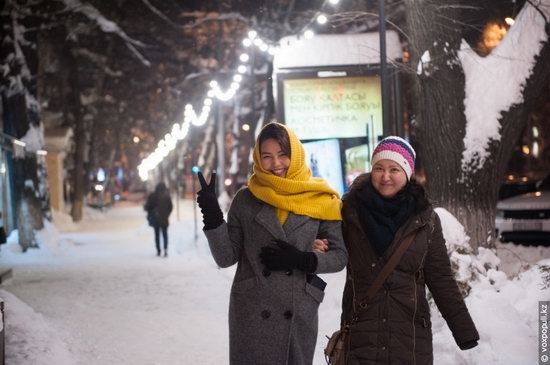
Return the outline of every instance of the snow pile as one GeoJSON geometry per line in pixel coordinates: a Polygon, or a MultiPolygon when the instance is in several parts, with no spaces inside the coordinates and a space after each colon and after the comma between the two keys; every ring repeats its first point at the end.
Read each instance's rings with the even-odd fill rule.
{"type": "Polygon", "coordinates": [[[498,290],[495,285],[491,288],[486,286],[484,282],[473,282],[470,295],[466,299],[466,303],[478,330],[481,338],[479,346],[469,351],[459,351],[444,320],[432,302],[432,318],[434,338],[434,364],[497,364],[501,365],[532,364],[537,363],[537,334],[538,328],[537,317],[538,301],[548,300],[548,290],[542,290],[541,273],[538,266],[534,266],[518,278],[510,281],[501,282],[498,290]]]}
{"type": "Polygon", "coordinates": [[[26,144],[25,149],[30,152],[35,152],[41,149],[44,145],[44,131],[43,124],[41,123],[37,126],[30,125],[24,137],[20,139],[26,144]]]}
{"type": "Polygon", "coordinates": [[[19,244],[19,234],[18,230],[12,230],[7,238],[6,244],[1,246],[4,252],[6,252],[5,251],[13,253],[20,253],[22,252],[22,248],[19,244]]]}
{"type": "Polygon", "coordinates": [[[74,223],[71,216],[69,214],[52,209],[52,216],[53,222],[55,226],[59,232],[69,232],[74,231],[78,228],[77,227],[74,223]]]}
{"type": "MultiPolygon", "coordinates": [[[[60,234],[58,230],[54,224],[44,219],[43,222],[44,228],[35,232],[36,241],[40,249],[45,252],[56,252],[59,248],[60,238],[60,234]]],[[[19,243],[19,234],[18,230],[13,230],[8,237],[5,247],[6,251],[13,254],[17,254],[22,253],[22,249],[19,243]]]]}
{"type": "Polygon", "coordinates": [[[36,232],[36,239],[39,247],[46,251],[55,251],[60,247],[59,244],[60,237],[59,232],[54,224],[51,223],[47,220],[43,220],[44,228],[36,232]]]}
{"type": "Polygon", "coordinates": [[[71,365],[76,363],[69,351],[66,344],[60,337],[56,331],[54,325],[41,315],[37,313],[30,307],[10,293],[0,289],[0,300],[5,302],[5,329],[7,334],[5,338],[6,344],[6,364],[48,365],[52,364],[65,365],[71,365]]]}
{"type": "Polygon", "coordinates": [[[83,211],[83,219],[87,221],[98,221],[105,220],[105,214],[104,212],[97,209],[91,208],[88,206],[84,206],[83,211]]]}
{"type": "Polygon", "coordinates": [[[466,296],[470,292],[472,281],[484,282],[487,286],[496,285],[497,287],[508,279],[505,273],[497,270],[500,260],[492,250],[480,247],[476,256],[469,245],[470,238],[466,235],[464,228],[454,216],[443,208],[435,208],[436,212],[442,221],[443,234],[445,239],[452,266],[456,274],[456,279],[462,292],[466,296]]]}
{"type": "Polygon", "coordinates": [[[537,337],[538,326],[537,317],[538,301],[548,300],[550,292],[544,287],[540,267],[550,264],[550,259],[543,259],[513,280],[508,280],[506,274],[497,268],[501,260],[491,250],[480,248],[478,255],[473,255],[467,243],[469,239],[464,233],[464,229],[452,215],[442,208],[435,209],[442,220],[443,232],[447,242],[452,265],[457,271],[457,280],[462,290],[469,293],[465,300],[480,335],[479,346],[469,351],[460,351],[455,342],[444,320],[432,300],[430,304],[432,313],[432,330],[434,334],[434,364],[525,364],[537,362],[537,337]]]}

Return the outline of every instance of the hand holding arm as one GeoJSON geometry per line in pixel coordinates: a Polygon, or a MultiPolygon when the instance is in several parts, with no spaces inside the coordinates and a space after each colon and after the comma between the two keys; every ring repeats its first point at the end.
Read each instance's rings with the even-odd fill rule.
{"type": "Polygon", "coordinates": [[[277,247],[263,247],[260,254],[261,263],[265,265],[268,270],[275,271],[287,271],[297,269],[310,273],[315,271],[317,266],[317,259],[314,253],[310,252],[304,252],[299,250],[295,247],[284,241],[280,240],[275,240],[277,247]]]}
{"type": "Polygon", "coordinates": [[[315,239],[312,245],[312,250],[321,253],[326,253],[329,249],[329,247],[328,240],[325,238],[322,239],[318,238],[316,239],[315,239]]]}

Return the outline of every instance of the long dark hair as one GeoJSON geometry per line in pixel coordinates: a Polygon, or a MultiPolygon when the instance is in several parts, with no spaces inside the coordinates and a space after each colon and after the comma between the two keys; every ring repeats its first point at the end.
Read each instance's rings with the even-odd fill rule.
{"type": "Polygon", "coordinates": [[[291,155],[290,140],[287,131],[280,123],[272,122],[263,127],[258,138],[258,142],[261,153],[261,144],[265,141],[269,139],[274,139],[278,142],[280,146],[282,151],[290,157],[291,155]]]}

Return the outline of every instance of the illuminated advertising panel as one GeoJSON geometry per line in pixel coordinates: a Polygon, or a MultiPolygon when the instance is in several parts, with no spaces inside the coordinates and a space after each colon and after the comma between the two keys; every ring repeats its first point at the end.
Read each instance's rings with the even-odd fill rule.
{"type": "Polygon", "coordinates": [[[370,171],[370,155],[369,148],[367,144],[360,145],[345,149],[345,179],[346,187],[349,188],[355,179],[355,178],[364,173],[370,171]]]}
{"type": "Polygon", "coordinates": [[[289,79],[283,80],[284,111],[284,121],[297,135],[302,140],[314,139],[359,137],[367,135],[367,124],[369,128],[369,132],[380,136],[383,132],[380,79],[376,76],[359,76],[353,77],[315,78],[305,79],[289,79]]]}
{"type": "Polygon", "coordinates": [[[332,188],[342,195],[344,191],[343,177],[342,172],[342,166],[340,152],[340,146],[337,139],[331,139],[312,142],[307,142],[303,143],[304,148],[306,155],[306,162],[310,168],[314,177],[321,177],[326,180],[332,188]]]}

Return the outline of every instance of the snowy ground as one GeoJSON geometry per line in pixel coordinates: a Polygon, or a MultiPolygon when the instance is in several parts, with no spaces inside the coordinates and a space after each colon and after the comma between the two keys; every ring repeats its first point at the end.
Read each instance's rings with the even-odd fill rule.
{"type": "MultiPolygon", "coordinates": [[[[66,232],[57,234],[53,226],[41,232],[42,249],[21,254],[14,243],[3,246],[0,256],[0,269],[13,268],[13,278],[0,288],[0,296],[6,303],[6,341],[7,363],[11,365],[28,364],[206,364],[228,364],[228,342],[227,313],[229,292],[234,268],[219,270],[211,257],[199,224],[198,240],[194,241],[194,225],[192,201],[181,202],[179,222],[174,212],[169,232],[171,245],[168,258],[156,258],[152,230],[146,225],[144,213],[139,205],[122,204],[104,214],[88,212],[87,219],[79,225],[72,225],[56,215],[56,225],[66,232]]],[[[433,313],[435,364],[533,364],[537,362],[537,300],[550,300],[549,290],[541,290],[540,272],[535,267],[513,282],[491,272],[493,286],[482,281],[474,286],[467,302],[482,338],[480,346],[470,351],[460,353],[437,311],[433,313]]],[[[323,276],[329,282],[325,299],[320,310],[320,329],[314,364],[324,364],[322,349],[326,342],[324,335],[332,333],[338,326],[340,299],[345,275],[341,273],[323,276]]],[[[521,267],[545,258],[546,265],[550,262],[550,248],[501,245],[501,267],[511,274],[517,273],[521,267]]],[[[13,243],[18,237],[9,237],[13,243]]]]}

